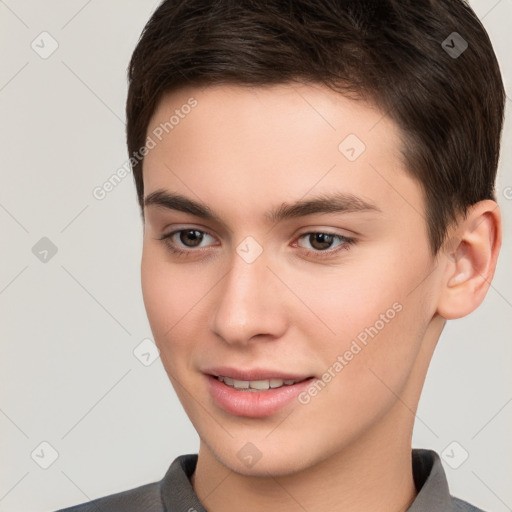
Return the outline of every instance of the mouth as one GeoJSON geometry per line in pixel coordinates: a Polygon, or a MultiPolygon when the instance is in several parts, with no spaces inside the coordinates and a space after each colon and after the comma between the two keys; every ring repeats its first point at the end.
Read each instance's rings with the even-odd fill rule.
{"type": "Polygon", "coordinates": [[[313,377],[300,378],[296,379],[287,379],[275,378],[256,380],[240,380],[225,376],[219,375],[211,375],[219,381],[232,388],[240,391],[257,392],[267,391],[270,389],[277,389],[286,386],[291,386],[313,378],[313,377]]]}
{"type": "Polygon", "coordinates": [[[226,367],[207,370],[204,375],[207,379],[208,389],[214,404],[230,415],[251,418],[262,418],[272,416],[287,407],[297,406],[298,402],[295,398],[310,386],[315,377],[311,376],[286,374],[273,370],[250,370],[244,371],[226,367]]]}

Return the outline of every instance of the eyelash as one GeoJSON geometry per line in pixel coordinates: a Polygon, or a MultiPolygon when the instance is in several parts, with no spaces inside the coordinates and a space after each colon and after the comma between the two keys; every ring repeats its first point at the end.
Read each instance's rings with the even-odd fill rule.
{"type": "MultiPolygon", "coordinates": [[[[306,254],[319,259],[332,257],[342,251],[347,250],[357,241],[353,238],[347,237],[339,234],[326,231],[314,231],[312,232],[307,232],[300,235],[297,240],[311,236],[309,235],[321,234],[335,237],[342,242],[337,248],[323,251],[302,248],[306,253],[306,254]]],[[[164,244],[171,252],[179,257],[187,257],[195,252],[203,252],[205,248],[183,250],[178,248],[172,240],[172,237],[177,234],[187,231],[194,231],[211,236],[208,232],[192,228],[186,228],[171,232],[160,237],[158,240],[163,241],[164,244]]]]}

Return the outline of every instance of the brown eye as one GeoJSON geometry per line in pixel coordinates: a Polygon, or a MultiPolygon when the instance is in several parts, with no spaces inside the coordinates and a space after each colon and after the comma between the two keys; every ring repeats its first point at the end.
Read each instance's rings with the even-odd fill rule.
{"type": "Polygon", "coordinates": [[[308,240],[310,244],[314,249],[321,250],[329,249],[334,239],[334,235],[323,233],[313,233],[308,235],[308,240]]]}
{"type": "Polygon", "coordinates": [[[200,244],[204,237],[204,233],[197,230],[189,229],[187,230],[183,230],[179,231],[179,238],[180,242],[187,247],[196,247],[200,244]]]}
{"type": "Polygon", "coordinates": [[[319,258],[326,257],[324,258],[332,257],[339,252],[348,248],[355,243],[355,239],[334,233],[322,232],[311,232],[305,233],[299,237],[298,245],[309,255],[319,258]]]}
{"type": "Polygon", "coordinates": [[[172,253],[179,254],[187,254],[198,253],[199,251],[207,248],[209,239],[213,242],[215,240],[213,236],[201,230],[190,228],[185,228],[165,234],[159,238],[172,253]]]}
{"type": "Polygon", "coordinates": [[[310,249],[321,252],[332,248],[333,245],[336,240],[340,242],[336,245],[343,245],[347,240],[346,238],[340,235],[330,233],[318,232],[309,232],[311,233],[306,233],[300,237],[300,240],[305,240],[308,244],[303,248],[310,249]]]}

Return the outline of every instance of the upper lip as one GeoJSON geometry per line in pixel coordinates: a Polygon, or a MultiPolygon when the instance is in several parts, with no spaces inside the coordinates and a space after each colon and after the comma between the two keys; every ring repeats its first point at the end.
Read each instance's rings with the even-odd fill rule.
{"type": "Polygon", "coordinates": [[[313,376],[305,374],[294,374],[283,372],[279,370],[275,370],[255,368],[243,370],[230,367],[213,367],[203,370],[203,373],[218,377],[219,376],[228,377],[236,380],[247,381],[268,380],[272,379],[291,380],[300,381],[313,376]]]}

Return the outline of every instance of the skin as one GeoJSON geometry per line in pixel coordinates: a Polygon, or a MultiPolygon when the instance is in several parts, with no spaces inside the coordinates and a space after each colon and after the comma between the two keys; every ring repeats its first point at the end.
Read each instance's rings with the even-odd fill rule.
{"type": "Polygon", "coordinates": [[[199,460],[191,483],[208,511],[300,510],[405,511],[417,495],[411,471],[411,438],[417,405],[431,357],[446,320],[466,315],[482,302],[493,275],[501,238],[499,209],[493,201],[484,201],[471,208],[468,216],[450,229],[447,246],[434,256],[430,250],[422,189],[402,165],[400,132],[394,123],[371,105],[346,98],[320,85],[285,84],[254,88],[226,85],[184,89],[164,96],[150,122],[148,135],[193,96],[198,105],[150,150],[144,161],[145,197],[158,190],[177,193],[207,205],[218,216],[219,222],[155,205],[145,207],[142,284],[148,318],[167,373],[186,412],[200,436],[199,460]],[[318,380],[363,330],[373,325],[396,303],[402,310],[306,405],[295,400],[277,413],[261,419],[234,416],[219,408],[210,396],[202,370],[219,364],[241,368],[269,368],[315,376],[318,380]],[[271,223],[263,214],[276,206],[335,192],[350,194],[376,206],[376,210],[314,214],[271,223]],[[180,229],[194,229],[206,233],[198,249],[188,238],[173,237],[176,246],[189,253],[178,257],[160,237],[180,229]],[[356,134],[367,148],[355,161],[349,161],[337,148],[348,134],[356,134]],[[264,249],[260,256],[249,265],[235,249],[249,235],[264,249]],[[236,454],[249,441],[263,454],[258,462],[249,468],[236,454]],[[355,240],[350,245],[335,237],[325,250],[305,233],[332,233],[355,240]]]}

